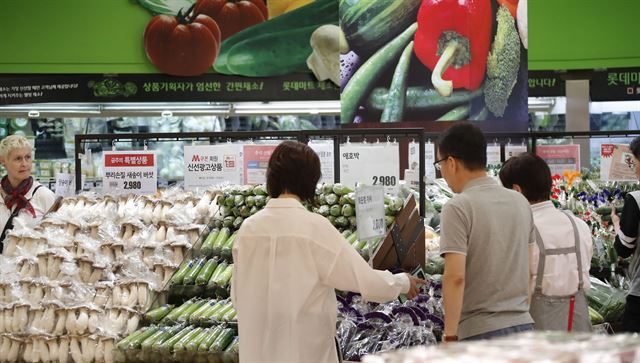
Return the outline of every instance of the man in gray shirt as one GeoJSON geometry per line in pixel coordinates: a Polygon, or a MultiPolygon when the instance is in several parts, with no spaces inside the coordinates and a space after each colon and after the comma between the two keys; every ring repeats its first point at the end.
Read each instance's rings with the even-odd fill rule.
{"type": "Polygon", "coordinates": [[[526,199],[518,193],[505,188],[486,174],[486,141],[481,130],[472,124],[462,123],[451,127],[441,135],[438,145],[438,158],[434,165],[439,170],[449,186],[457,195],[444,206],[441,218],[440,252],[445,258],[445,271],[443,277],[443,289],[445,313],[444,341],[487,339],[533,329],[533,321],[529,313],[528,291],[529,279],[529,254],[535,240],[532,212],[526,199]]]}

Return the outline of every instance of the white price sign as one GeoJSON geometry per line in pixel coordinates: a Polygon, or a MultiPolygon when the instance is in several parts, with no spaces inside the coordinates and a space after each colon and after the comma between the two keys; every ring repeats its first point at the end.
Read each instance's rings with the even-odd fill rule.
{"type": "Polygon", "coordinates": [[[489,145],[488,144],[486,153],[487,157],[487,165],[500,165],[501,163],[501,146],[499,145],[489,145]]]}
{"type": "Polygon", "coordinates": [[[103,193],[108,194],[125,194],[129,193],[138,194],[155,194],[157,191],[157,170],[156,155],[154,151],[107,151],[103,152],[104,162],[103,193]]]}
{"type": "Polygon", "coordinates": [[[71,196],[75,195],[75,175],[68,173],[58,173],[56,177],[55,191],[55,195],[64,197],[71,196]]]}
{"type": "Polygon", "coordinates": [[[385,235],[386,231],[384,195],[384,188],[381,186],[361,186],[356,189],[355,195],[356,205],[357,232],[359,240],[364,241],[385,235]]]}
{"type": "Polygon", "coordinates": [[[184,180],[185,188],[190,188],[207,187],[227,183],[237,185],[243,184],[243,146],[234,144],[223,144],[219,145],[210,145],[184,146],[184,180]]]}
{"type": "Polygon", "coordinates": [[[505,147],[505,161],[511,158],[511,157],[519,155],[527,152],[527,146],[525,145],[512,145],[510,144],[505,147]]]}
{"type": "MultiPolygon", "coordinates": [[[[435,152],[435,144],[429,142],[425,144],[425,177],[427,181],[431,181],[436,179],[436,171],[434,165],[436,153],[435,152]]],[[[408,151],[409,169],[414,170],[418,173],[419,157],[419,144],[411,142],[408,147],[408,151]]]]}
{"type": "Polygon", "coordinates": [[[399,145],[396,143],[378,143],[372,144],[348,143],[341,146],[341,183],[351,187],[358,183],[384,186],[386,192],[392,193],[396,190],[399,180],[399,168],[400,164],[399,157],[399,145]]]}
{"type": "Polygon", "coordinates": [[[321,169],[321,176],[320,183],[327,183],[329,184],[334,183],[334,156],[333,143],[316,143],[310,142],[309,145],[316,153],[320,159],[321,169]]]}

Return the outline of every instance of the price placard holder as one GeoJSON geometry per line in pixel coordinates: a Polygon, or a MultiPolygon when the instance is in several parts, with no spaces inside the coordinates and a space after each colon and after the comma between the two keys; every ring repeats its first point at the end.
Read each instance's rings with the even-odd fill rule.
{"type": "Polygon", "coordinates": [[[421,217],[416,206],[416,202],[413,196],[409,196],[405,201],[404,207],[398,214],[394,223],[387,233],[383,241],[374,253],[371,259],[371,264],[375,269],[386,270],[400,268],[406,271],[411,271],[419,266],[424,266],[425,260],[425,243],[424,218],[421,217]]]}

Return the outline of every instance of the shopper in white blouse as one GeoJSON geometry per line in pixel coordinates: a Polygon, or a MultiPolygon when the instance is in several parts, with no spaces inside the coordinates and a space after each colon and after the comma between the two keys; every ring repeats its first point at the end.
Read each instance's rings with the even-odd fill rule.
{"type": "MultiPolygon", "coordinates": [[[[53,192],[36,181],[31,177],[32,167],[32,146],[26,138],[16,135],[6,137],[0,143],[0,161],[8,173],[0,180],[2,200],[0,208],[0,226],[2,230],[0,241],[4,241],[7,231],[13,229],[14,217],[25,215],[40,219],[51,207],[55,201],[55,196],[53,192]]],[[[3,243],[0,246],[0,252],[3,245],[3,243]]]]}
{"type": "Polygon", "coordinates": [[[522,193],[530,202],[537,231],[537,241],[530,255],[530,285],[531,307],[530,312],[535,322],[535,330],[587,331],[591,330],[585,293],[590,287],[589,272],[593,251],[591,231],[586,223],[568,212],[557,209],[550,200],[552,185],[550,169],[544,160],[535,154],[525,153],[508,160],[500,171],[500,178],[504,186],[522,193]]]}
{"type": "Polygon", "coordinates": [[[416,284],[423,282],[406,274],[396,274],[372,269],[323,216],[308,211],[301,202],[313,200],[317,183],[320,177],[320,162],[314,151],[305,144],[285,141],[277,147],[270,159],[267,171],[267,189],[272,198],[263,210],[246,220],[241,227],[233,250],[234,266],[232,286],[232,299],[238,313],[239,335],[243,338],[239,353],[241,362],[338,362],[338,355],[335,342],[337,311],[336,290],[360,292],[367,301],[385,302],[398,297],[403,292],[414,298],[418,291],[416,284]]]}

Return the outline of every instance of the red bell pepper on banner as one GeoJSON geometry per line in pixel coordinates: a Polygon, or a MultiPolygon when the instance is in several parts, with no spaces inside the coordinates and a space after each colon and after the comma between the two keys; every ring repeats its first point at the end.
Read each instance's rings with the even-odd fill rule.
{"type": "Polygon", "coordinates": [[[450,96],[454,88],[464,88],[470,90],[478,89],[482,83],[485,75],[487,58],[490,47],[492,24],[492,17],[491,0],[423,0],[418,13],[418,27],[414,39],[414,51],[419,60],[427,67],[432,70],[432,82],[435,89],[443,96],[450,96]]]}
{"type": "Polygon", "coordinates": [[[266,5],[263,0],[197,0],[194,12],[196,14],[204,14],[209,16],[217,22],[222,32],[222,41],[230,36],[244,29],[262,22],[268,19],[268,10],[266,5]]]}

